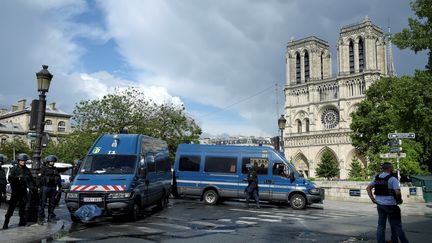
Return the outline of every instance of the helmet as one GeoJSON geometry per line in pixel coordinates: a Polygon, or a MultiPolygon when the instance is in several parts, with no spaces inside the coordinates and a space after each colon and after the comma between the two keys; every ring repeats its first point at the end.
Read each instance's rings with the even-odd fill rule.
{"type": "Polygon", "coordinates": [[[57,162],[58,159],[57,158],[55,155],[51,155],[47,156],[45,160],[46,160],[47,163],[52,162],[57,162]]]}
{"type": "Polygon", "coordinates": [[[22,153],[18,155],[17,160],[20,161],[26,161],[30,158],[29,157],[27,154],[23,153],[22,153]]]}
{"type": "Polygon", "coordinates": [[[4,163],[5,161],[6,163],[7,157],[5,155],[1,154],[0,155],[0,164],[4,163]]]}

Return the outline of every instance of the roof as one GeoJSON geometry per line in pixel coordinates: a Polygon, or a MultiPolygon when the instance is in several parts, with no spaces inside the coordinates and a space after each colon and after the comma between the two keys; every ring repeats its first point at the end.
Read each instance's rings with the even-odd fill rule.
{"type": "Polygon", "coordinates": [[[315,36],[311,36],[297,40],[292,40],[288,42],[288,47],[290,47],[305,43],[314,41],[319,43],[323,45],[328,47],[329,46],[328,42],[315,36]]]}
{"type": "MultiPolygon", "coordinates": [[[[23,110],[11,111],[0,115],[0,119],[7,118],[27,113],[30,114],[31,110],[31,106],[26,106],[23,110]]],[[[51,109],[51,107],[47,106],[46,107],[46,116],[59,116],[69,118],[73,116],[59,109],[51,109]]]]}
{"type": "Polygon", "coordinates": [[[0,132],[15,133],[25,133],[25,131],[20,125],[16,123],[4,122],[0,122],[0,132]]]}
{"type": "Polygon", "coordinates": [[[216,151],[220,151],[222,150],[227,152],[231,151],[232,152],[242,151],[257,152],[261,152],[264,150],[274,150],[273,148],[266,146],[246,146],[226,145],[214,145],[194,144],[179,144],[177,151],[182,150],[186,151],[195,150],[203,150],[216,151]]]}

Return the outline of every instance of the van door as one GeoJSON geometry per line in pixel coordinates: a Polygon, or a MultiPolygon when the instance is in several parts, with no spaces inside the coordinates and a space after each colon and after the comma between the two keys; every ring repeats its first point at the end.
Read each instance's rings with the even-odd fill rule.
{"type": "Polygon", "coordinates": [[[289,177],[290,173],[291,173],[288,166],[284,163],[280,161],[276,161],[272,163],[272,166],[271,171],[272,175],[271,198],[272,201],[287,201],[287,197],[289,192],[292,188],[292,184],[289,177]]]}
{"type": "Polygon", "coordinates": [[[201,181],[202,189],[212,185],[220,189],[218,193],[220,197],[225,198],[237,198],[238,192],[238,178],[239,176],[237,172],[238,156],[237,154],[224,153],[222,156],[221,153],[206,153],[203,174],[205,179],[201,181]]]}
{"type": "Polygon", "coordinates": [[[193,152],[185,154],[178,154],[176,158],[175,171],[176,186],[179,194],[195,196],[200,196],[201,192],[200,186],[201,180],[200,172],[201,162],[201,153],[191,153],[193,152]]]}
{"type": "Polygon", "coordinates": [[[266,156],[258,155],[246,154],[242,156],[242,171],[241,175],[239,179],[239,193],[238,197],[243,198],[245,197],[244,193],[246,188],[248,184],[246,180],[247,178],[248,171],[247,164],[251,165],[252,169],[256,169],[258,176],[258,180],[259,198],[263,200],[270,200],[270,186],[272,182],[271,177],[268,172],[269,170],[269,161],[266,156]]]}

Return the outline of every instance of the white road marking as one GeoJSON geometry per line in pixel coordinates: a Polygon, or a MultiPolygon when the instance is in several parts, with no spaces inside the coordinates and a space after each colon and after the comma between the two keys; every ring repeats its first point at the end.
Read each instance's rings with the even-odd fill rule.
{"type": "Polygon", "coordinates": [[[218,219],[218,221],[223,222],[230,222],[233,220],[231,219],[218,219]]]}
{"type": "Polygon", "coordinates": [[[280,219],[259,219],[259,221],[268,222],[272,222],[273,223],[278,222],[282,222],[282,220],[280,219]]]}
{"type": "Polygon", "coordinates": [[[211,227],[222,227],[227,225],[218,224],[215,224],[210,222],[196,221],[192,221],[188,223],[192,224],[201,225],[211,227]]]}
{"type": "Polygon", "coordinates": [[[236,224],[242,224],[253,225],[258,224],[258,222],[254,222],[241,220],[235,221],[236,224]]]}
{"type": "Polygon", "coordinates": [[[257,220],[260,218],[252,217],[239,217],[239,219],[253,220],[257,220]]]}

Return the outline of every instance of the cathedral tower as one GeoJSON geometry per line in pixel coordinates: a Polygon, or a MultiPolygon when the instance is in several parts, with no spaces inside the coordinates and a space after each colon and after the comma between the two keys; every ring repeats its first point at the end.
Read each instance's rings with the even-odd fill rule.
{"type": "Polygon", "coordinates": [[[371,22],[367,16],[359,23],[342,27],[337,45],[337,76],[332,76],[331,53],[327,42],[314,36],[298,40],[292,40],[288,42],[286,56],[287,69],[285,90],[285,115],[287,122],[284,137],[284,148],[286,157],[291,160],[298,170],[303,172],[307,176],[316,177],[316,169],[320,162],[323,151],[329,150],[339,164],[340,172],[340,178],[345,179],[348,175],[352,160],[355,156],[366,166],[367,161],[352,147],[350,135],[351,113],[356,110],[356,105],[363,99],[366,89],[376,80],[387,75],[386,43],[383,31],[371,22]]]}

